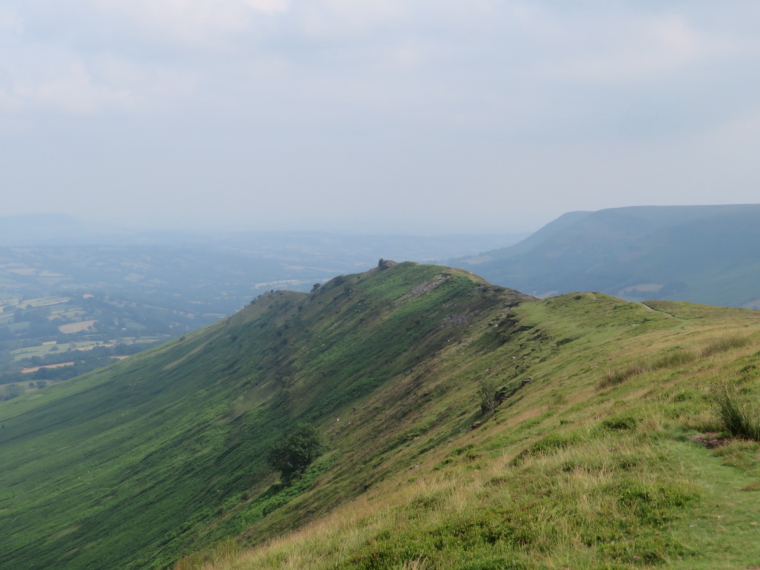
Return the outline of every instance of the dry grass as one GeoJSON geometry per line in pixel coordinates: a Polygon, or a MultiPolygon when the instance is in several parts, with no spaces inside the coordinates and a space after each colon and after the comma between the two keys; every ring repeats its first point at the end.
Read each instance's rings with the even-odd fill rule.
{"type": "Polygon", "coordinates": [[[681,418],[679,423],[682,428],[702,433],[715,433],[723,430],[723,425],[718,417],[717,418],[713,411],[705,409],[693,414],[681,418]]]}
{"type": "MultiPolygon", "coordinates": [[[[249,570],[434,569],[487,568],[617,568],[661,565],[693,553],[689,547],[669,537],[663,523],[679,516],[679,509],[699,495],[700,489],[683,474],[681,460],[667,455],[674,430],[719,431],[721,426],[706,396],[718,367],[730,359],[711,357],[750,344],[746,337],[715,338],[715,328],[704,327],[691,337],[667,330],[656,331],[643,342],[639,337],[605,354],[602,350],[565,368],[552,369],[551,362],[522,373],[535,379],[513,407],[503,406],[476,431],[464,430],[457,446],[474,446],[471,455],[435,448],[417,471],[400,470],[385,482],[373,484],[370,492],[298,531],[228,559],[180,567],[176,570],[249,570]],[[477,545],[466,552],[461,543],[450,551],[430,549],[429,537],[442,535],[454,525],[480,524],[484,534],[502,532],[504,520],[514,524],[480,552],[477,545]],[[596,395],[592,386],[562,384],[588,369],[613,365],[596,387],[610,392],[596,395]],[[461,556],[503,557],[489,566],[468,565],[461,556]],[[668,369],[674,371],[655,375],[632,386],[623,385],[633,377],[668,369]],[[557,435],[562,445],[540,444],[550,434],[557,435]],[[481,442],[505,440],[503,448],[481,442]],[[532,431],[521,431],[525,425],[543,426],[532,431]]],[[[516,365],[512,355],[490,366],[516,365]]],[[[472,409],[480,402],[470,381],[472,409]]]]}
{"type": "Polygon", "coordinates": [[[701,354],[703,358],[712,356],[719,353],[726,352],[730,350],[743,347],[749,344],[750,340],[747,336],[725,336],[714,340],[702,349],[701,354]]]}
{"type": "MultiPolygon", "coordinates": [[[[647,428],[640,428],[639,433],[632,433],[622,438],[596,437],[551,453],[529,456],[517,467],[512,466],[509,456],[498,458],[483,468],[474,470],[458,465],[409,484],[399,484],[393,489],[382,489],[337,510],[326,518],[241,556],[236,553],[203,562],[184,560],[174,570],[324,570],[336,568],[363,568],[361,552],[371,553],[373,548],[382,548],[387,536],[399,537],[422,551],[412,559],[401,561],[394,567],[419,570],[460,568],[455,558],[448,559],[445,553],[436,559],[420,545],[425,536],[441,532],[455,521],[469,521],[476,513],[503,512],[496,520],[505,517],[519,521],[524,543],[521,547],[505,542],[488,546],[494,555],[520,557],[527,553],[535,560],[560,560],[578,567],[596,567],[605,557],[604,550],[588,544],[610,534],[604,524],[635,527],[647,524],[648,512],[638,512],[642,507],[627,500],[628,493],[651,495],[658,504],[651,507],[657,516],[672,507],[667,501],[687,501],[699,492],[693,484],[671,470],[660,469],[666,459],[656,447],[641,441],[647,428]],[[620,473],[626,473],[627,484],[620,486],[620,473]]],[[[625,547],[636,550],[635,541],[625,547]]],[[[485,517],[482,524],[494,522],[485,517]]]]}
{"type": "Polygon", "coordinates": [[[601,390],[619,385],[636,376],[650,371],[651,369],[645,365],[641,364],[636,364],[623,369],[608,371],[605,376],[597,385],[597,390],[601,390]]]}
{"type": "Polygon", "coordinates": [[[746,336],[724,336],[713,340],[701,349],[698,354],[689,350],[679,349],[672,350],[660,357],[653,360],[642,360],[623,368],[608,371],[603,379],[597,383],[596,389],[601,390],[619,385],[639,375],[667,368],[681,368],[699,359],[704,359],[731,350],[744,347],[750,344],[750,338],[746,336]]]}

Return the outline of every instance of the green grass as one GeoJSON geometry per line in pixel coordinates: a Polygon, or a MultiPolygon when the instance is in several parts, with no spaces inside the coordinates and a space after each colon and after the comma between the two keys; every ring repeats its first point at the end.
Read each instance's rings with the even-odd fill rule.
{"type": "Polygon", "coordinates": [[[760,494],[750,490],[760,479],[749,446],[709,451],[686,438],[719,423],[713,402],[714,385],[730,377],[749,402],[758,396],[758,313],[750,311],[699,310],[685,303],[652,309],[601,294],[573,294],[537,302],[447,267],[401,265],[333,280],[313,294],[267,293],[232,318],[99,371],[0,404],[0,521],[10,544],[0,552],[0,568],[162,568],[177,563],[177,569],[304,568],[630,568],[656,566],[708,567],[731,548],[734,562],[753,556],[756,534],[701,536],[689,524],[727,496],[743,496],[747,505],[729,499],[725,511],[739,520],[759,504],[760,494]],[[301,421],[317,425],[331,449],[294,486],[283,488],[265,462],[267,450],[301,421]],[[492,412],[482,413],[479,387],[502,387],[511,396],[492,412]],[[744,344],[704,355],[705,348],[722,338],[745,338],[744,344]],[[609,372],[637,367],[641,370],[599,391],[609,372]]]}
{"type": "Polygon", "coordinates": [[[740,470],[725,464],[717,454],[690,443],[657,440],[642,434],[583,438],[550,454],[540,454],[517,466],[498,460],[471,470],[465,455],[460,463],[451,463],[444,474],[407,484],[404,490],[386,492],[386,508],[379,511],[367,506],[378,501],[377,496],[334,515],[320,525],[268,547],[232,556],[204,568],[355,568],[378,570],[415,567],[451,569],[468,568],[587,568],[592,569],[658,567],[693,568],[734,568],[750,566],[760,554],[757,524],[760,492],[750,496],[743,490],[750,478],[740,470]]]}
{"type": "Polygon", "coordinates": [[[250,506],[238,504],[242,493],[260,494],[275,480],[263,461],[270,444],[301,421],[326,422],[342,406],[350,405],[445,345],[456,331],[441,324],[450,315],[487,306],[485,299],[467,297],[478,286],[466,276],[450,277],[427,298],[410,299],[398,305],[410,282],[438,275],[442,268],[417,268],[410,264],[381,274],[365,283],[357,276],[324,286],[316,296],[283,292],[267,294],[243,312],[204,331],[99,371],[0,407],[0,420],[5,426],[0,432],[0,482],[5,490],[0,497],[0,523],[15,528],[9,549],[0,554],[0,566],[83,568],[94,563],[127,567],[162,567],[192,545],[195,549],[219,537],[210,527],[237,532],[255,520],[250,506]]]}
{"type": "Polygon", "coordinates": [[[734,336],[726,336],[718,339],[712,342],[703,349],[701,353],[703,357],[708,357],[716,354],[745,346],[749,343],[750,339],[746,337],[734,336]]]}
{"type": "MultiPolygon", "coordinates": [[[[473,431],[468,426],[478,414],[464,415],[447,440],[443,428],[427,433],[428,441],[443,437],[443,448],[409,440],[398,454],[411,456],[411,472],[396,468],[362,497],[319,522],[272,545],[240,553],[204,567],[209,569],[288,568],[630,568],[655,566],[685,568],[746,567],[759,561],[757,514],[760,501],[760,477],[750,449],[736,445],[714,452],[685,440],[695,424],[716,424],[711,386],[721,377],[735,374],[753,394],[759,391],[752,372],[759,357],[748,340],[743,351],[728,358],[721,352],[700,356],[717,330],[757,328],[760,323],[754,313],[705,315],[684,305],[687,318],[663,313],[650,315],[603,296],[587,294],[520,305],[507,335],[492,331],[479,333],[509,339],[493,352],[478,350],[476,360],[456,356],[450,368],[459,369],[456,378],[493,376],[508,384],[511,378],[529,375],[534,379],[517,401],[508,401],[473,431]],[[627,362],[647,363],[625,381],[597,394],[595,388],[610,366],[627,362]]],[[[469,386],[471,407],[479,407],[478,381],[469,386]]],[[[450,370],[440,360],[436,368],[440,379],[450,370]]],[[[468,346],[493,347],[494,343],[472,343],[468,346]]]]}
{"type": "Polygon", "coordinates": [[[708,358],[715,355],[748,345],[752,341],[747,337],[732,336],[734,337],[723,337],[708,343],[699,353],[699,357],[693,352],[677,348],[652,361],[639,361],[622,369],[611,370],[607,372],[605,376],[597,385],[597,389],[601,390],[621,384],[638,375],[666,368],[676,368],[684,366],[700,358],[708,358]]]}
{"type": "Polygon", "coordinates": [[[694,444],[679,446],[677,459],[685,466],[687,475],[700,482],[703,494],[703,499],[688,510],[688,515],[673,525],[673,536],[684,543],[696,545],[697,549],[696,555],[687,560],[675,561],[673,567],[679,570],[724,569],[747,568],[758,564],[760,557],[760,494],[743,490],[757,481],[757,474],[753,475],[722,460],[719,451],[710,451],[694,444]]]}

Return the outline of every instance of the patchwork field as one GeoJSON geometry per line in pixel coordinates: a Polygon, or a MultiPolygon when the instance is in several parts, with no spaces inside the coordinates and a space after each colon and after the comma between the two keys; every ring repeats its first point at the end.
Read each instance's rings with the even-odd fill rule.
{"type": "Polygon", "coordinates": [[[84,331],[93,327],[93,325],[98,321],[94,320],[88,320],[59,326],[58,329],[61,333],[68,334],[84,331]]]}

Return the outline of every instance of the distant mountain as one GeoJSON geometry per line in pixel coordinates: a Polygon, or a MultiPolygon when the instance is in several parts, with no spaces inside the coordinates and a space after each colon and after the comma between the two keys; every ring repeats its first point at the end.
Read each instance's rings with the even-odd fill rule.
{"type": "Polygon", "coordinates": [[[518,244],[457,261],[458,266],[473,269],[492,282],[542,297],[576,291],[598,291],[631,300],[652,299],[680,300],[709,304],[760,309],[760,205],[726,205],[722,206],[692,206],[634,207],[607,209],[594,212],[572,212],[562,216],[518,244]]]}

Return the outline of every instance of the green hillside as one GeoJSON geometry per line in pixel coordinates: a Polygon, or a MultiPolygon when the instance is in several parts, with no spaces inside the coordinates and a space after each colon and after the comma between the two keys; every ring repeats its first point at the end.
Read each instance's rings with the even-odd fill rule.
{"type": "Polygon", "coordinates": [[[719,206],[628,207],[589,212],[574,212],[561,217],[519,244],[484,254],[461,262],[493,282],[541,296],[588,290],[598,291],[632,300],[657,299],[677,300],[737,307],[760,308],[760,205],[719,206]]]}
{"type": "Polygon", "coordinates": [[[539,301],[488,283],[459,269],[390,262],[365,274],[338,277],[312,293],[268,292],[235,316],[109,367],[0,404],[0,523],[4,531],[0,568],[164,568],[342,568],[623,568],[659,565],[687,568],[737,568],[760,563],[760,469],[757,444],[737,440],[712,451],[687,437],[722,429],[713,404],[715,383],[729,382],[737,402],[758,402],[760,313],[667,302],[630,303],[601,294],[576,294],[539,301]],[[289,486],[265,462],[268,450],[302,421],[318,427],[329,450],[289,486]]]}

